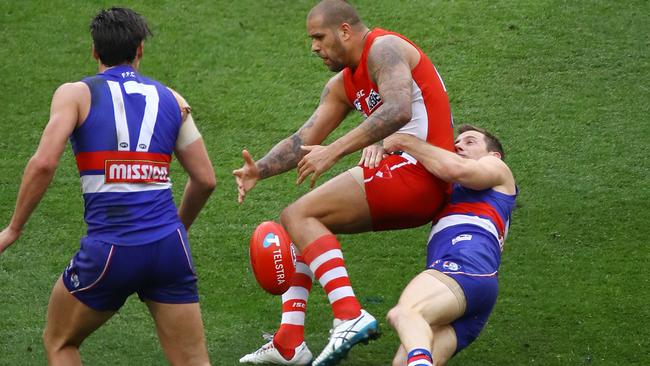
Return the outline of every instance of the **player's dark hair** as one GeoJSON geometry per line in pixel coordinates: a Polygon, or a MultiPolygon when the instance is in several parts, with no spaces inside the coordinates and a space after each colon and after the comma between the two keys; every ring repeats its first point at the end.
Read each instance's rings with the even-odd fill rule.
{"type": "Polygon", "coordinates": [[[345,0],[322,0],[315,6],[311,10],[308,17],[319,15],[323,15],[323,21],[325,26],[338,26],[344,23],[347,23],[352,26],[355,26],[362,23],[355,8],[345,0]]]}
{"type": "Polygon", "coordinates": [[[497,137],[491,133],[486,130],[482,128],[467,124],[463,124],[457,128],[457,132],[459,135],[465,132],[471,131],[475,131],[480,133],[484,135],[484,140],[486,143],[488,152],[498,152],[501,156],[501,160],[505,160],[505,155],[503,147],[501,143],[497,137]]]}
{"type": "Polygon", "coordinates": [[[132,63],[136,56],[137,49],[142,41],[153,35],[148,27],[144,18],[133,10],[125,8],[113,7],[113,8],[102,10],[94,17],[90,25],[90,30],[92,37],[95,50],[98,55],[101,63],[107,66],[113,66],[125,63],[132,63]]]}

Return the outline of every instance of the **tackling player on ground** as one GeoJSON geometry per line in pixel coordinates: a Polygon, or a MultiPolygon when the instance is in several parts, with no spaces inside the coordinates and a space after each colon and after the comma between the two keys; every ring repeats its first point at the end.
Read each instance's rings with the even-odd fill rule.
{"type": "Polygon", "coordinates": [[[131,9],[112,8],[98,13],[90,25],[93,42],[93,57],[98,61],[99,73],[81,81],[61,85],[52,98],[50,118],[36,152],[27,164],[20,187],[14,213],[10,223],[0,234],[0,253],[19,238],[24,226],[50,184],[69,138],[80,174],[85,208],[84,217],[88,227],[87,235],[81,239],[81,247],[54,286],[48,307],[44,343],[49,363],[53,365],[81,365],[79,347],[86,338],[115,314],[131,294],[136,293],[146,304],[155,321],[161,345],[169,362],[174,365],[209,365],[198,298],[197,281],[186,233],[216,186],[214,172],[202,139],[191,117],[189,106],[179,94],[137,72],[143,54],[144,40],[151,34],[145,20],[131,9]],[[179,209],[174,205],[168,171],[173,152],[189,176],[179,209]]]}
{"type": "MultiPolygon", "coordinates": [[[[341,0],[325,0],[313,7],[307,17],[307,32],[312,41],[311,49],[335,75],[328,82],[322,92],[320,103],[308,121],[294,134],[281,141],[256,163],[244,149],[244,167],[234,171],[241,202],[258,181],[298,167],[298,183],[309,179],[312,187],[318,177],[344,156],[377,142],[398,131],[453,152],[453,131],[448,97],[440,76],[426,55],[412,42],[396,33],[366,27],[351,4],[341,0]],[[366,118],[360,125],[327,146],[318,146],[355,108],[366,118]]],[[[272,340],[257,351],[242,358],[240,362],[303,365],[311,363],[312,355],[304,341],[304,323],[307,299],[314,276],[326,291],[335,318],[329,342],[313,364],[318,366],[337,364],[354,344],[377,335],[377,323],[373,316],[362,309],[351,286],[336,233],[353,233],[414,227],[429,223],[442,207],[450,188],[448,184],[426,171],[422,164],[408,154],[393,154],[382,160],[380,156],[363,156],[362,161],[371,167],[355,167],[311,191],[283,210],[280,219],[301,253],[291,288],[283,296],[282,319],[280,327],[272,340]]]]}
{"type": "Polygon", "coordinates": [[[497,299],[498,287],[498,270],[504,243],[518,192],[512,172],[504,162],[503,148],[497,138],[484,130],[473,126],[460,126],[456,144],[456,154],[441,149],[404,134],[396,134],[383,141],[387,151],[405,151],[412,155],[432,173],[453,184],[453,191],[449,202],[438,216],[432,229],[428,245],[426,269],[409,283],[403,292],[398,303],[388,314],[387,318],[392,327],[399,333],[401,345],[393,361],[393,366],[420,366],[443,365],[455,354],[473,342],[482,330],[497,299]]]}

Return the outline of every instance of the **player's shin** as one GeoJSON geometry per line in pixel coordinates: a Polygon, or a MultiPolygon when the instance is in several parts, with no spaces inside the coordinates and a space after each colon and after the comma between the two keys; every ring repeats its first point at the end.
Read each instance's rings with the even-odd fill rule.
{"type": "Polygon", "coordinates": [[[273,339],[273,343],[276,348],[284,358],[289,359],[293,358],[296,349],[304,340],[304,331],[305,319],[308,296],[312,286],[313,274],[301,256],[297,256],[296,263],[296,272],[292,278],[291,286],[282,296],[282,318],[280,326],[273,339]]]}
{"type": "Polygon", "coordinates": [[[327,294],[335,318],[344,320],[358,317],[361,313],[361,307],[353,291],[344,262],[340,244],[334,235],[327,234],[314,241],[303,250],[303,257],[327,294]]]}

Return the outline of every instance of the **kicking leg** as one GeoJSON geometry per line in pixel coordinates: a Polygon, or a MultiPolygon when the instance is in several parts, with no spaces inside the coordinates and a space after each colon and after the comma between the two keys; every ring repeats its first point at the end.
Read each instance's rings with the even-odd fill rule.
{"type": "Polygon", "coordinates": [[[350,172],[344,172],[302,197],[283,211],[281,218],[283,224],[303,255],[304,260],[327,293],[335,318],[344,320],[358,317],[361,313],[361,307],[354,294],[344,262],[340,244],[332,233],[367,231],[371,229],[370,213],[363,188],[355,179],[350,172]]]}
{"type": "Polygon", "coordinates": [[[49,365],[81,365],[81,359],[79,353],[79,347],[88,336],[108,320],[116,312],[112,311],[97,311],[90,308],[71,295],[63,284],[61,277],[55,284],[49,301],[47,313],[47,321],[43,337],[49,365]]]}
{"type": "Polygon", "coordinates": [[[360,167],[356,167],[348,171],[344,172],[304,195],[295,202],[283,210],[281,217],[282,223],[289,233],[294,242],[301,250],[317,239],[326,234],[351,233],[365,232],[372,230],[370,211],[365,195],[364,186],[357,181],[351,172],[360,167]]]}
{"type": "Polygon", "coordinates": [[[312,364],[317,365],[335,365],[344,357],[352,346],[377,336],[377,320],[362,309],[354,293],[350,282],[339,242],[332,233],[350,233],[368,231],[372,229],[370,213],[363,188],[350,172],[345,172],[305,195],[284,210],[281,218],[283,224],[302,253],[305,262],[326,292],[335,318],[329,343],[312,364]]]}

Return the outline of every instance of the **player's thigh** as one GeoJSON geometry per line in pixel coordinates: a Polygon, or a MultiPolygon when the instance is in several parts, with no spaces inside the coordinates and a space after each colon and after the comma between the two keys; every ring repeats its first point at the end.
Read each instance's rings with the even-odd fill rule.
{"type": "Polygon", "coordinates": [[[147,300],[146,303],[152,316],[155,321],[160,342],[168,359],[172,365],[205,365],[209,364],[203,325],[199,303],[173,304],[165,304],[147,300]]]}
{"type": "Polygon", "coordinates": [[[407,286],[402,293],[399,300],[399,305],[410,308],[420,313],[427,322],[433,326],[448,324],[462,315],[465,309],[464,298],[459,287],[454,280],[434,270],[426,270],[415,277],[407,286]]]}
{"type": "Polygon", "coordinates": [[[96,311],[81,302],[70,293],[63,284],[62,279],[59,277],[54,286],[50,298],[47,311],[47,320],[44,335],[44,341],[48,349],[57,349],[67,346],[80,346],[84,339],[108,320],[116,312],[112,311],[96,311]]]}
{"type": "Polygon", "coordinates": [[[315,218],[332,232],[337,233],[351,233],[368,231],[372,229],[370,214],[363,187],[355,179],[350,172],[346,171],[326,182],[322,185],[304,195],[286,209],[283,213],[283,223],[292,223],[299,224],[303,220],[309,218],[315,218]]]}

